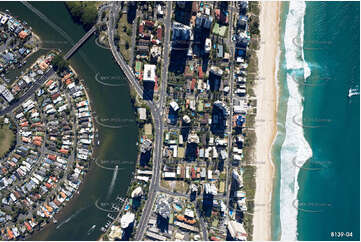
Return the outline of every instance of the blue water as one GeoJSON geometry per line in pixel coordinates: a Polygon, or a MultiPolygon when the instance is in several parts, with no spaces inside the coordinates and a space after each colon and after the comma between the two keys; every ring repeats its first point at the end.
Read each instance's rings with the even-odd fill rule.
{"type": "Polygon", "coordinates": [[[294,3],[284,3],[282,18],[281,49],[279,81],[280,89],[278,120],[278,132],[273,151],[274,160],[277,166],[276,174],[278,178],[275,187],[273,208],[275,212],[272,220],[273,239],[292,240],[359,240],[360,215],[360,107],[359,96],[348,97],[349,88],[359,89],[360,59],[360,16],[359,2],[300,2],[294,3]]]}

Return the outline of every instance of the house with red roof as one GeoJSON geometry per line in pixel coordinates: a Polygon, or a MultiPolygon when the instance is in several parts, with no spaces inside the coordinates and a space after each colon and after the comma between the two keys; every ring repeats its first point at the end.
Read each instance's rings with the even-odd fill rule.
{"type": "Polygon", "coordinates": [[[158,26],[157,31],[157,39],[161,41],[162,41],[163,34],[162,27],[160,26],[158,26]]]}
{"type": "Polygon", "coordinates": [[[196,80],[197,79],[193,78],[191,84],[191,89],[193,92],[196,84],[196,80]]]}
{"type": "Polygon", "coordinates": [[[53,83],[53,80],[50,80],[46,82],[45,86],[48,87],[53,83]]]}
{"type": "Polygon", "coordinates": [[[8,228],[7,229],[8,238],[11,239],[9,240],[14,239],[14,235],[12,231],[8,228]]]}
{"type": "Polygon", "coordinates": [[[20,39],[25,39],[28,35],[29,34],[25,31],[21,31],[18,35],[20,39]]]}
{"type": "Polygon", "coordinates": [[[154,22],[149,20],[145,20],[144,23],[145,21],[145,26],[146,26],[150,28],[152,28],[153,27],[155,23],[154,22]]]}
{"type": "Polygon", "coordinates": [[[198,77],[201,79],[203,79],[203,73],[202,68],[200,65],[198,68],[198,77]]]}
{"type": "Polygon", "coordinates": [[[142,23],[140,23],[138,29],[139,34],[143,34],[144,32],[144,24],[142,23]]]}
{"type": "Polygon", "coordinates": [[[48,159],[55,161],[56,160],[56,156],[51,154],[48,154],[48,159]]]}
{"type": "Polygon", "coordinates": [[[31,232],[32,230],[31,226],[29,225],[30,224],[25,221],[24,224],[28,231],[31,232]]]}

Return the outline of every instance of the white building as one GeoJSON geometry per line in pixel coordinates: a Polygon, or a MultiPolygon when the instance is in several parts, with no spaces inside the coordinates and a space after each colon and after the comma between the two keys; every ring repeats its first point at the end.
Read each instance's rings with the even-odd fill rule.
{"type": "Polygon", "coordinates": [[[187,124],[189,124],[191,121],[190,117],[188,115],[184,115],[183,117],[183,121],[187,124]]]}
{"type": "Polygon", "coordinates": [[[188,137],[187,142],[190,143],[194,143],[198,144],[199,143],[199,139],[198,135],[194,132],[192,132],[188,137]]]}
{"type": "Polygon", "coordinates": [[[14,97],[12,93],[3,85],[0,85],[0,93],[9,104],[12,100],[13,102],[14,97]]]}
{"type": "Polygon", "coordinates": [[[179,104],[178,106],[177,102],[173,101],[171,102],[170,103],[171,108],[176,112],[179,108],[179,104]]]}
{"type": "Polygon", "coordinates": [[[135,189],[133,191],[131,195],[132,198],[142,196],[143,194],[142,186],[141,188],[140,186],[135,189]]]}
{"type": "Polygon", "coordinates": [[[234,178],[241,187],[243,184],[243,179],[236,169],[233,169],[232,172],[232,174],[233,180],[234,178]]]}
{"type": "Polygon", "coordinates": [[[244,225],[233,220],[232,220],[228,222],[227,227],[229,232],[233,239],[240,241],[246,241],[247,239],[247,234],[243,226],[244,225]]]}
{"type": "Polygon", "coordinates": [[[176,173],[174,172],[163,172],[163,178],[168,179],[175,179],[176,177],[176,173]]]}
{"type": "Polygon", "coordinates": [[[216,184],[211,184],[207,183],[205,184],[204,185],[204,192],[207,194],[217,195],[217,189],[215,185],[216,184]]]}
{"type": "Polygon", "coordinates": [[[132,223],[134,222],[135,217],[134,213],[128,212],[126,214],[122,216],[120,222],[121,224],[121,228],[125,229],[126,228],[132,223]]]}
{"type": "Polygon", "coordinates": [[[146,64],[144,65],[143,80],[144,81],[148,81],[155,82],[156,74],[156,65],[146,64]]]}
{"type": "Polygon", "coordinates": [[[139,119],[142,120],[146,120],[146,108],[138,108],[139,119]]]}
{"type": "Polygon", "coordinates": [[[186,208],[184,214],[186,216],[193,219],[195,215],[194,216],[194,211],[193,211],[190,209],[186,208]]]}
{"type": "Polygon", "coordinates": [[[208,37],[205,41],[205,53],[209,53],[211,49],[211,39],[209,38],[208,37]]]}

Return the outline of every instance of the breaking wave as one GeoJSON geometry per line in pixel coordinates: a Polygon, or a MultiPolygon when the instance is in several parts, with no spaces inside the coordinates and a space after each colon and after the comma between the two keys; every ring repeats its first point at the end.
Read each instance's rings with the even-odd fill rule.
{"type": "Polygon", "coordinates": [[[297,196],[299,187],[297,181],[297,179],[300,168],[294,165],[292,161],[295,159],[301,161],[299,165],[303,165],[308,159],[312,157],[312,151],[304,136],[304,132],[303,127],[295,124],[291,119],[296,115],[301,116],[302,121],[303,108],[302,103],[303,98],[299,90],[298,82],[296,78],[305,81],[311,75],[311,71],[304,59],[303,47],[304,37],[304,17],[307,4],[303,1],[291,1],[289,5],[289,10],[287,16],[284,40],[287,74],[287,86],[289,93],[289,97],[287,103],[287,111],[285,125],[285,139],[281,149],[281,173],[280,196],[281,240],[297,240],[297,210],[294,205],[294,201],[296,201],[296,208],[298,203],[297,196]],[[298,41],[296,46],[294,42],[295,38],[298,41]]]}

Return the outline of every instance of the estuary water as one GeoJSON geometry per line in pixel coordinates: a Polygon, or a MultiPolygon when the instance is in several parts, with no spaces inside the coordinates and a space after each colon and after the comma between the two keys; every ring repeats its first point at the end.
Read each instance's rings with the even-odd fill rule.
{"type": "MultiPolygon", "coordinates": [[[[138,133],[133,110],[131,106],[128,83],[120,69],[114,60],[110,51],[96,45],[94,35],[70,58],[71,64],[87,86],[93,109],[99,122],[108,126],[97,125],[99,133],[100,144],[96,150],[97,163],[92,162],[90,171],[80,189],[80,193],[73,198],[57,217],[58,223],[47,225],[43,231],[34,233],[32,240],[97,240],[101,234],[100,228],[110,220],[107,216],[110,205],[118,195],[124,197],[127,191],[134,167],[137,154],[136,145],[138,133]],[[115,86],[109,86],[102,84],[96,80],[106,83],[119,84],[115,86]],[[103,209],[98,209],[95,205],[96,201],[98,206],[103,209]],[[92,225],[96,225],[95,229],[91,229],[92,225]],[[117,165],[117,172],[113,171],[117,165]],[[105,169],[103,167],[112,169],[105,169]]],[[[71,48],[71,43],[52,27],[19,2],[0,2],[0,11],[9,10],[12,15],[17,16],[28,23],[36,34],[40,36],[46,49],[42,50],[37,55],[48,52],[47,48],[58,48],[65,52],[71,48]]],[[[32,2],[30,3],[64,31],[75,43],[85,34],[85,30],[79,25],[74,23],[63,2],[32,2]]]]}

